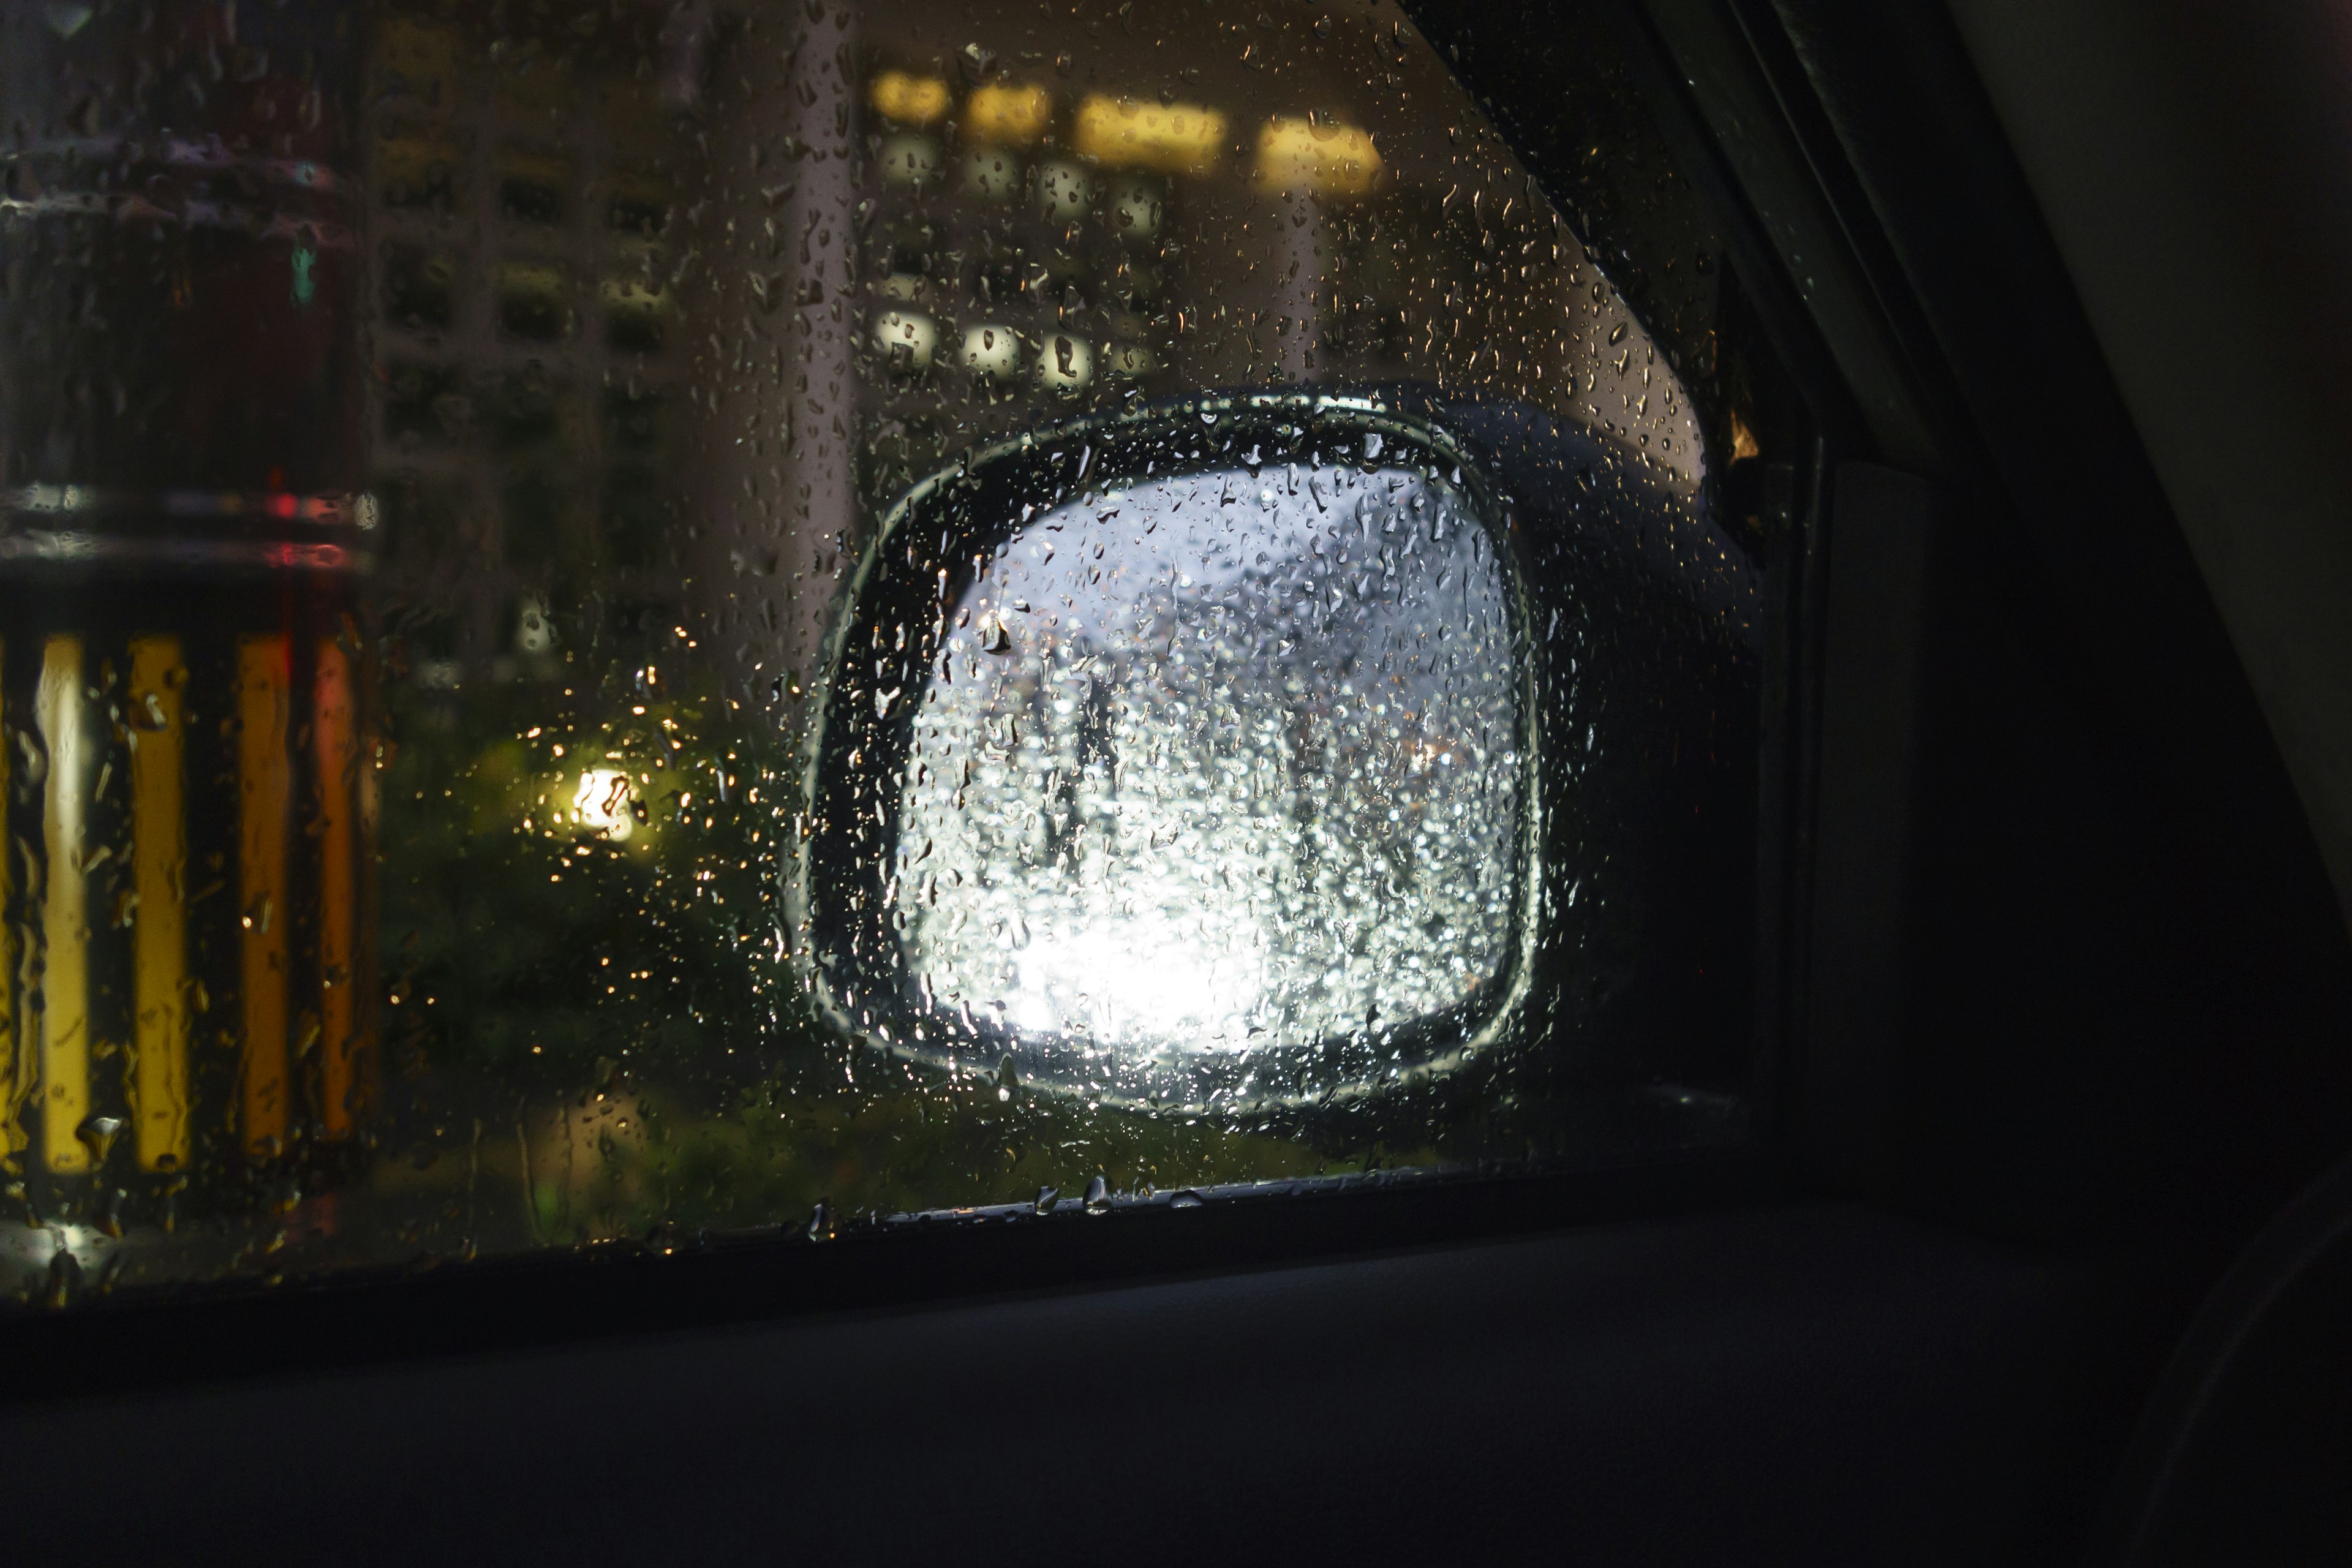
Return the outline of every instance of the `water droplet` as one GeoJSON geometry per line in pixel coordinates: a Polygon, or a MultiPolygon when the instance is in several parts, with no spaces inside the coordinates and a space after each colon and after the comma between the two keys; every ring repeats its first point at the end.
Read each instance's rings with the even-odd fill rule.
{"type": "Polygon", "coordinates": [[[1196,1192],[1188,1189],[1176,1192],[1169,1198],[1169,1207],[1176,1209],[1192,1209],[1203,1206],[1203,1200],[1196,1192]]]}
{"type": "Polygon", "coordinates": [[[1033,1212],[1040,1215],[1050,1215],[1057,1205],[1059,1197],[1058,1189],[1051,1184],[1040,1188],[1033,1205],[1033,1212]]]}
{"type": "Polygon", "coordinates": [[[1085,1211],[1090,1215],[1102,1215],[1110,1211],[1111,1202],[1105,1178],[1098,1174],[1089,1179],[1084,1198],[1085,1211]]]}
{"type": "Polygon", "coordinates": [[[820,1200],[814,1207],[806,1230],[808,1239],[814,1242],[828,1241],[835,1237],[834,1225],[828,1204],[820,1200]]]}
{"type": "Polygon", "coordinates": [[[50,1260],[44,1299],[46,1305],[54,1309],[62,1309],[71,1304],[79,1294],[82,1282],[82,1269],[71,1250],[60,1247],[50,1260]]]}
{"type": "Polygon", "coordinates": [[[92,1115],[83,1121],[76,1130],[77,1135],[89,1151],[95,1163],[103,1164],[114,1142],[125,1125],[123,1119],[110,1116],[92,1115]]]}

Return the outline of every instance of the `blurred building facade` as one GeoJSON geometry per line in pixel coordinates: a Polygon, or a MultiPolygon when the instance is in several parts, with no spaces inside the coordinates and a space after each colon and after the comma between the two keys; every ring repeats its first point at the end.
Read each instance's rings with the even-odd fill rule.
{"type": "Polygon", "coordinates": [[[535,37],[421,13],[379,16],[369,109],[378,475],[394,531],[394,574],[446,610],[421,631],[433,679],[523,668],[569,628],[535,619],[593,571],[608,616],[691,625],[722,649],[743,692],[773,694],[810,675],[831,595],[866,526],[907,484],[979,442],[1081,411],[1189,388],[1445,379],[1559,349],[1521,331],[1483,344],[1442,306],[1468,296],[1505,236],[1538,306],[1564,319],[1570,244],[1531,194],[1480,192],[1432,125],[1389,147],[1349,107],[1392,61],[1332,58],[1304,11],[1253,39],[1111,34],[1101,16],[929,4],[622,11],[584,41],[576,22],[551,16],[535,37]]]}
{"type": "Polygon", "coordinates": [[[673,339],[672,217],[688,141],[643,62],[665,49],[658,15],[641,5],[609,14],[584,8],[530,30],[463,14],[392,9],[373,13],[365,128],[375,485],[387,523],[384,607],[409,649],[409,679],[430,689],[484,679],[553,679],[557,635],[550,601],[582,595],[592,577],[615,616],[644,615],[657,591],[680,408],[673,339]]]}

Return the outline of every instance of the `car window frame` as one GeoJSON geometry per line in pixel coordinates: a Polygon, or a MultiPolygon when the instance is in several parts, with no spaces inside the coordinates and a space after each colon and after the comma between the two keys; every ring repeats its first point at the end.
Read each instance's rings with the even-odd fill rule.
{"type": "MultiPolygon", "coordinates": [[[[1808,734],[1818,689],[1820,542],[1828,476],[1844,455],[1872,449],[1853,363],[1821,321],[1824,299],[1874,320],[1873,292],[1849,272],[1802,287],[1793,279],[1790,242],[1756,219],[1758,209],[1819,184],[1801,149],[1787,137],[1738,160],[1725,153],[1716,97],[1779,102],[1738,7],[1711,0],[1609,0],[1598,8],[1622,46],[1626,73],[1723,229],[1727,252],[1758,301],[1770,343],[1820,428],[1766,506],[1773,591],[1766,680],[1781,723],[1767,746],[1763,973],[1759,983],[1756,1137],[1741,1148],[1616,1166],[1384,1173],[1322,1184],[1268,1183],[1252,1191],[1171,1192],[1103,1214],[1024,1204],[842,1224],[825,1217],[726,1237],[657,1231],[637,1242],[592,1246],[573,1254],[450,1262],[271,1285],[233,1280],[119,1299],[92,1294],[71,1310],[20,1315],[11,1329],[42,1371],[16,1384],[12,1397],[45,1397],[452,1352],[476,1352],[610,1334],[901,1304],[978,1292],[1067,1288],[1193,1270],[1262,1268],[1297,1259],[1779,1202],[1818,1189],[1791,1157],[1787,1113],[1801,1025],[1806,856],[1801,841],[1811,762],[1808,734]],[[1722,81],[1694,77],[1688,59],[1716,50],[1722,81]]],[[[1542,111],[1538,83],[1486,91],[1461,18],[1417,0],[1406,10],[1496,119],[1538,183],[1556,173],[1510,129],[1542,111]]]]}

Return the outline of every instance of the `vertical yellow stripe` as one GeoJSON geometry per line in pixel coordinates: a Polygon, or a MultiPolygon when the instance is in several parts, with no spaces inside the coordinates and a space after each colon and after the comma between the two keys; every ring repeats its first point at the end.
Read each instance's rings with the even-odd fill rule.
{"type": "Polygon", "coordinates": [[[356,919],[353,801],[358,750],[351,668],[345,651],[332,639],[325,639],[318,647],[314,725],[319,796],[317,824],[320,850],[320,933],[321,976],[321,1117],[326,1133],[332,1138],[351,1131],[358,1017],[354,942],[356,919]]]}
{"type": "Polygon", "coordinates": [[[246,1147],[254,1153],[273,1154],[282,1148],[288,1126],[288,847],[291,777],[288,744],[290,643],[282,635],[242,638],[239,647],[237,688],[242,980],[244,1032],[240,1106],[246,1147]]]}
{"type": "Polygon", "coordinates": [[[185,939],[183,689],[185,679],[179,641],[165,636],[132,640],[130,701],[131,724],[134,1026],[131,1088],[137,1159],[145,1171],[186,1170],[191,1154],[185,939]]]}
{"type": "Polygon", "coordinates": [[[38,690],[38,720],[47,756],[45,808],[46,889],[42,910],[43,948],[39,1059],[43,1161],[53,1173],[79,1173],[89,1168],[89,1152],[78,1134],[89,1112],[89,1061],[86,879],[83,866],[89,752],[82,684],[82,648],[79,638],[54,635],[47,641],[38,690]]]}

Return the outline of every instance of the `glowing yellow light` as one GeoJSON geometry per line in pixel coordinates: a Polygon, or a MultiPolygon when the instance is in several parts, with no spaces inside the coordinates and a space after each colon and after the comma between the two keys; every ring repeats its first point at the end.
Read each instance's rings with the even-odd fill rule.
{"type": "Polygon", "coordinates": [[[927,125],[944,116],[950,100],[947,82],[937,78],[919,78],[902,71],[887,70],[876,77],[869,87],[869,102],[877,112],[894,121],[911,125],[927,125]]]}
{"type": "Polygon", "coordinates": [[[1378,181],[1382,166],[1369,132],[1359,128],[1287,117],[1272,120],[1261,130],[1256,154],[1255,181],[1262,192],[1306,191],[1320,196],[1356,196],[1369,192],[1378,181]]]}
{"type": "Polygon", "coordinates": [[[1049,94],[1043,87],[992,84],[975,90],[966,105],[964,127],[968,142],[1025,149],[1044,134],[1050,122],[1052,105],[1049,94]]]}
{"type": "Polygon", "coordinates": [[[155,636],[131,639],[131,696],[135,719],[131,755],[132,814],[134,1026],[131,1082],[138,1163],[145,1170],[185,1170],[191,1155],[188,1073],[189,1020],[184,994],[186,979],[183,694],[186,675],[177,638],[155,636]]]}
{"type": "Polygon", "coordinates": [[[928,369],[933,362],[939,336],[937,328],[929,317],[915,311],[892,310],[883,313],[875,322],[874,333],[877,344],[892,361],[912,370],[928,369]]]}
{"type": "Polygon", "coordinates": [[[1073,127],[1073,143],[1082,155],[1108,165],[1149,168],[1169,174],[1200,174],[1209,171],[1226,134],[1225,115],[1198,105],[1141,103],[1098,95],[1090,95],[1079,104],[1073,127]]]}
{"type": "Polygon", "coordinates": [[[1139,376],[1148,374],[1157,368],[1157,359],[1147,346],[1130,342],[1117,342],[1106,346],[1105,360],[1111,374],[1124,376],[1139,376]]]}
{"type": "Polygon", "coordinates": [[[583,772],[572,802],[578,825],[617,843],[630,838],[635,826],[632,785],[626,773],[614,770],[594,769],[583,772]]]}
{"type": "Polygon", "coordinates": [[[1760,454],[1760,447],[1750,426],[1742,418],[1735,409],[1728,415],[1732,439],[1732,456],[1735,460],[1755,458],[1760,454]]]}
{"type": "Polygon", "coordinates": [[[43,1006],[38,1014],[41,1122],[46,1165],[53,1172],[78,1173],[89,1169],[90,1151],[76,1135],[90,1107],[89,988],[89,984],[85,811],[90,792],[90,734],[83,692],[82,645],[73,637],[55,636],[47,641],[37,692],[37,720],[47,754],[47,776],[44,816],[47,886],[40,914],[44,950],[43,1006]]]}

